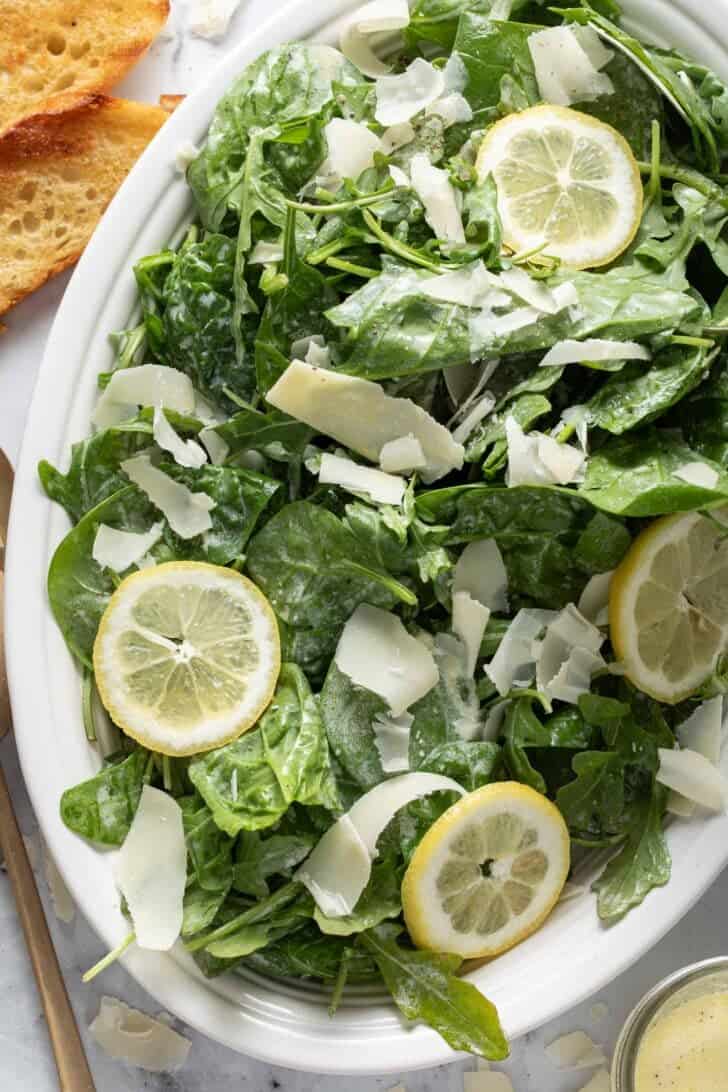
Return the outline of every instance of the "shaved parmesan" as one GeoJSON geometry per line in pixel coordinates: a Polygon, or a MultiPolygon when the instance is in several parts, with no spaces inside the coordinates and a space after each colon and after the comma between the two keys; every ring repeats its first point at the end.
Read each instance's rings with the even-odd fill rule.
{"type": "Polygon", "coordinates": [[[510,701],[509,699],[493,702],[489,709],[481,732],[481,739],[490,742],[495,742],[501,734],[501,732],[510,701]]]}
{"type": "Polygon", "coordinates": [[[452,791],[464,796],[464,789],[451,779],[440,775],[417,772],[404,774],[381,783],[361,797],[346,814],[336,821],[322,837],[294,877],[308,888],[322,912],[330,917],[345,916],[353,911],[371,873],[371,862],[376,856],[379,836],[398,811],[412,801],[438,791],[452,791]]]}
{"type": "Polygon", "coordinates": [[[580,597],[578,604],[578,610],[584,617],[597,626],[607,626],[609,619],[609,597],[612,578],[614,574],[614,569],[605,573],[595,574],[587,583],[580,597]]]}
{"type": "Polygon", "coordinates": [[[408,633],[396,615],[367,604],[361,604],[354,612],[345,625],[334,657],[337,667],[356,684],[378,695],[386,701],[395,717],[399,716],[434,687],[438,680],[438,670],[432,654],[422,643],[408,633]]]}
{"type": "Polygon", "coordinates": [[[453,581],[453,592],[466,591],[475,599],[494,612],[504,611],[508,610],[508,577],[502,555],[495,539],[483,539],[468,544],[463,551],[455,567],[453,581]]]}
{"type": "Polygon", "coordinates": [[[373,725],[376,746],[380,757],[382,768],[385,773],[400,773],[410,769],[409,754],[410,731],[414,719],[413,715],[405,712],[398,717],[389,716],[382,714],[376,715],[373,725]]]}
{"type": "Polygon", "coordinates": [[[398,125],[408,121],[442,96],[445,90],[445,82],[443,72],[419,56],[408,67],[405,72],[397,75],[383,75],[378,78],[375,86],[377,103],[375,113],[376,120],[384,126],[398,125]]]}
{"type": "Polygon", "coordinates": [[[713,489],[716,485],[719,479],[719,473],[707,464],[699,461],[695,461],[681,465],[677,470],[673,471],[673,475],[688,483],[697,487],[708,489],[713,489]]]}
{"type": "Polygon", "coordinates": [[[696,804],[692,801],[687,799],[674,790],[670,790],[667,797],[666,804],[666,809],[669,813],[677,816],[681,818],[689,819],[694,815],[696,808],[696,804]]]}
{"type": "Polygon", "coordinates": [[[375,153],[382,150],[380,139],[363,123],[334,117],[324,128],[328,149],[327,170],[338,178],[356,181],[363,172],[373,166],[375,153]]]}
{"type": "MultiPolygon", "coordinates": [[[[488,308],[470,318],[469,329],[472,344],[476,351],[485,350],[500,338],[516,330],[522,329],[535,323],[539,320],[541,313],[533,307],[528,306],[515,309],[501,316],[494,316],[488,308]]],[[[493,306],[505,306],[499,301],[493,301],[493,306]]]]}
{"type": "Polygon", "coordinates": [[[57,917],[66,924],[70,924],[75,916],[75,905],[73,899],[45,841],[41,838],[45,876],[52,903],[57,917]]]}
{"type": "Polygon", "coordinates": [[[530,608],[523,608],[518,612],[508,628],[494,657],[484,670],[502,696],[506,696],[514,686],[525,686],[534,679],[536,660],[539,652],[537,640],[545,628],[557,615],[554,611],[530,608]]]}
{"type": "Polygon", "coordinates": [[[408,26],[410,18],[407,0],[373,0],[357,10],[345,23],[340,38],[340,45],[343,55],[365,75],[375,77],[389,71],[391,66],[385,64],[377,56],[372,47],[371,36],[402,29],[408,26]]]}
{"type": "Polygon", "coordinates": [[[175,166],[180,173],[184,174],[191,163],[196,159],[199,154],[200,150],[195,144],[188,140],[179,143],[175,153],[175,166]]]}
{"type": "Polygon", "coordinates": [[[578,704],[579,697],[590,691],[592,677],[599,672],[604,670],[606,666],[605,662],[601,656],[585,648],[577,647],[572,650],[567,658],[549,684],[547,692],[548,697],[553,700],[558,700],[571,704],[578,704]]]}
{"type": "Polygon", "coordinates": [[[537,657],[536,680],[537,689],[551,700],[556,699],[576,705],[580,695],[589,692],[592,674],[605,667],[603,659],[597,654],[604,640],[604,634],[583,616],[573,604],[568,604],[548,625],[537,657]]]}
{"type": "Polygon", "coordinates": [[[676,735],[681,747],[699,753],[715,766],[719,765],[722,745],[722,723],[723,701],[722,696],[718,696],[702,703],[677,729],[676,735]]]}
{"type": "Polygon", "coordinates": [[[465,646],[467,654],[467,670],[469,675],[473,675],[479,654],[482,639],[490,617],[490,609],[472,597],[468,591],[457,591],[453,593],[452,604],[452,629],[465,646]]]}
{"type": "Polygon", "coordinates": [[[565,425],[573,426],[579,444],[583,453],[587,453],[588,449],[588,423],[589,419],[587,406],[578,404],[565,408],[562,413],[561,420],[565,425]]]}
{"type": "Polygon", "coordinates": [[[215,506],[215,502],[206,493],[193,493],[184,485],[175,481],[152,464],[148,455],[141,454],[121,463],[121,468],[134,483],[146,494],[149,499],[164,515],[173,531],[184,539],[192,538],[212,528],[210,512],[215,506]]]}
{"type": "Polygon", "coordinates": [[[277,408],[331,437],[357,453],[377,462],[384,443],[410,434],[420,441],[427,462],[421,473],[422,480],[429,483],[462,466],[464,459],[464,448],[454,441],[449,431],[424,410],[408,399],[386,395],[378,384],[361,378],[313,367],[301,361],[293,361],[267,395],[267,400],[277,408]]]}
{"type": "Polygon", "coordinates": [[[424,206],[426,220],[438,239],[445,240],[452,243],[465,243],[465,236],[461,215],[457,204],[455,190],[451,182],[447,171],[433,166],[426,154],[416,154],[410,162],[410,174],[412,187],[424,206]]]}
{"type": "Polygon", "coordinates": [[[609,1006],[603,1002],[597,1002],[590,1008],[590,1019],[596,1024],[603,1022],[609,1015],[609,1006]]]}
{"type": "Polygon", "coordinates": [[[154,412],[153,425],[153,434],[155,442],[160,448],[170,453],[178,465],[190,468],[199,468],[207,462],[206,452],[192,439],[184,440],[178,435],[161,408],[156,407],[154,412]]]}
{"type": "Polygon", "coordinates": [[[723,774],[704,756],[692,750],[673,750],[658,748],[660,764],[656,777],[657,781],[688,799],[695,802],[712,811],[723,812],[728,804],[728,782],[723,774]]]}
{"type": "Polygon", "coordinates": [[[379,456],[379,460],[382,470],[388,473],[393,473],[423,469],[426,465],[426,459],[420,442],[414,435],[410,434],[388,442],[382,446],[379,456]]]}
{"type": "Polygon", "coordinates": [[[230,451],[229,444],[220,436],[215,427],[211,427],[207,426],[200,431],[199,438],[207,452],[211,463],[216,466],[224,465],[230,451]]]}
{"type": "Polygon", "coordinates": [[[514,1092],[513,1084],[507,1074],[496,1071],[479,1069],[475,1072],[467,1072],[463,1074],[464,1092],[514,1092]]]}
{"type": "Polygon", "coordinates": [[[597,1067],[605,1064],[607,1060],[602,1047],[595,1043],[584,1031],[574,1031],[555,1040],[544,1049],[550,1061],[560,1068],[574,1070],[597,1067]]]}
{"type": "Polygon", "coordinates": [[[486,392],[476,403],[460,423],[453,431],[453,439],[459,443],[465,443],[475,429],[492,411],[496,403],[496,399],[490,392],[486,392]]]}
{"type": "Polygon", "coordinates": [[[566,484],[577,480],[585,461],[585,454],[568,444],[561,444],[553,438],[538,432],[525,433],[514,417],[508,416],[505,423],[508,457],[507,486],[512,487],[520,485],[566,484]]]}
{"type": "Polygon", "coordinates": [[[114,1060],[125,1062],[151,1072],[175,1071],[186,1063],[192,1043],[172,1029],[167,1023],[139,1011],[114,998],[103,996],[101,1000],[99,1012],[89,1026],[90,1033],[99,1046],[114,1060]]]}
{"type": "Polygon", "coordinates": [[[162,365],[147,364],[136,367],[122,369],[113,373],[107,386],[97,402],[92,418],[93,424],[100,429],[111,427],[135,415],[139,406],[161,406],[183,414],[193,414],[195,406],[195,393],[189,377],[176,369],[162,365]]]}
{"type": "Polygon", "coordinates": [[[380,139],[382,154],[388,155],[412,142],[415,138],[416,133],[413,127],[409,121],[407,121],[388,127],[382,134],[380,139]]]}
{"type": "Polygon", "coordinates": [[[566,339],[555,344],[540,361],[540,366],[558,366],[574,363],[620,360],[651,360],[651,353],[645,346],[633,341],[615,341],[594,338],[581,341],[570,339],[566,339]]]}
{"type": "Polygon", "coordinates": [[[192,0],[189,10],[189,19],[188,26],[192,34],[207,39],[219,38],[225,35],[233,15],[240,4],[240,0],[192,0]]]}
{"type": "Polygon", "coordinates": [[[445,95],[429,105],[425,111],[427,115],[434,115],[441,118],[446,128],[456,124],[469,122],[473,116],[472,108],[465,97],[460,92],[453,92],[445,95]]]}
{"type": "Polygon", "coordinates": [[[162,536],[164,526],[161,521],[153,525],[149,531],[140,533],[122,531],[100,523],[98,527],[92,550],[92,557],[100,566],[120,573],[135,565],[155,546],[162,536]]]}
{"type": "MultiPolygon", "coordinates": [[[[460,365],[454,365],[443,370],[443,375],[448,393],[454,406],[459,408],[473,391],[479,379],[479,369],[477,365],[467,363],[460,365]]],[[[460,409],[453,419],[460,415],[460,409]]]]}
{"type": "Polygon", "coordinates": [[[506,295],[497,293],[498,279],[486,270],[484,264],[480,261],[443,274],[439,274],[421,282],[423,294],[432,299],[458,304],[468,307],[497,306],[505,305],[510,301],[506,295]]]}
{"type": "Polygon", "coordinates": [[[410,188],[410,180],[406,173],[400,168],[395,165],[390,165],[389,172],[390,177],[397,187],[410,188]]]}
{"type": "Polygon", "coordinates": [[[283,260],[284,254],[283,246],[281,242],[272,243],[264,241],[260,241],[255,246],[247,259],[248,265],[259,264],[274,264],[283,260]]]}
{"type": "MultiPolygon", "coordinates": [[[[576,293],[573,285],[570,286],[573,291],[573,299],[571,293],[562,293],[558,296],[541,282],[536,280],[520,267],[516,266],[499,274],[498,279],[508,290],[535,309],[545,314],[555,314],[562,310],[570,303],[576,301],[576,293]]],[[[564,288],[568,286],[558,286],[564,288]]]]}
{"type": "Polygon", "coordinates": [[[605,1067],[597,1071],[591,1078],[578,1092],[611,1092],[612,1088],[610,1073],[605,1067]]]}
{"type": "Polygon", "coordinates": [[[461,56],[457,51],[453,51],[448,58],[443,71],[446,92],[463,92],[468,84],[468,70],[461,56]]]}
{"type": "Polygon", "coordinates": [[[333,484],[356,493],[364,494],[376,503],[399,506],[403,498],[406,487],[406,480],[400,476],[386,473],[380,470],[360,465],[347,458],[325,453],[320,458],[319,481],[323,484],[333,484]]]}
{"type": "Polygon", "coordinates": [[[579,102],[586,102],[614,92],[614,86],[608,75],[599,72],[613,55],[602,47],[595,32],[589,27],[582,28],[579,37],[569,26],[557,26],[531,34],[528,38],[528,46],[533,62],[540,95],[544,102],[567,106],[579,102]]]}
{"type": "Polygon", "coordinates": [[[181,809],[176,801],[165,792],[145,785],[128,834],[120,850],[116,864],[116,876],[119,887],[127,903],[134,927],[136,942],[139,947],[159,951],[168,951],[178,938],[182,924],[184,891],[186,882],[187,856],[181,809]]]}

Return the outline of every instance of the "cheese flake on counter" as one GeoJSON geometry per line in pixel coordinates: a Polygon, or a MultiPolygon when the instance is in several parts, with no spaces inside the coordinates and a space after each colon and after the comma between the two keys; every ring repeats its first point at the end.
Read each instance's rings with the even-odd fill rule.
{"type": "Polygon", "coordinates": [[[555,344],[540,361],[540,367],[564,365],[574,363],[631,360],[651,360],[651,354],[648,348],[634,341],[619,341],[593,338],[582,340],[566,339],[555,344]]]}
{"type": "Polygon", "coordinates": [[[602,46],[595,31],[589,27],[581,28],[578,35],[570,26],[557,26],[531,34],[528,38],[528,46],[533,62],[540,95],[544,102],[565,106],[588,101],[614,93],[614,86],[609,76],[599,71],[613,55],[602,46]]]}
{"type": "Polygon", "coordinates": [[[585,1085],[578,1092],[611,1092],[612,1088],[610,1073],[606,1068],[600,1068],[585,1085]]]}
{"type": "Polygon", "coordinates": [[[467,1072],[463,1074],[463,1084],[464,1092],[514,1092],[514,1088],[509,1076],[504,1073],[492,1070],[480,1069],[474,1072],[467,1072]]]}
{"type": "Polygon", "coordinates": [[[363,172],[374,165],[374,154],[382,150],[380,138],[363,123],[334,117],[324,128],[328,149],[328,157],[323,172],[333,174],[338,178],[356,181],[363,172]]]}
{"type": "Polygon", "coordinates": [[[376,382],[314,367],[300,360],[294,360],[266,396],[270,404],[376,463],[383,447],[388,441],[412,434],[420,443],[427,462],[420,475],[426,484],[464,465],[464,448],[453,440],[451,433],[428,413],[409,399],[387,395],[376,382]]]}
{"type": "Polygon", "coordinates": [[[468,591],[454,591],[452,599],[452,628],[465,647],[467,654],[467,670],[469,675],[473,675],[479,655],[482,641],[491,613],[490,609],[472,597],[468,591]]]}
{"type": "Polygon", "coordinates": [[[602,1047],[594,1042],[588,1034],[580,1029],[556,1039],[545,1048],[545,1053],[552,1063],[562,1069],[576,1070],[601,1066],[607,1064],[607,1058],[602,1047]]]}
{"type": "Polygon", "coordinates": [[[465,236],[462,219],[456,198],[456,193],[447,171],[433,166],[426,154],[418,154],[413,156],[410,162],[410,173],[411,185],[424,207],[426,220],[437,238],[452,243],[465,243],[465,236]]]}
{"type": "Polygon", "coordinates": [[[466,591],[474,598],[493,612],[508,611],[508,576],[501,552],[495,539],[489,538],[469,543],[462,552],[455,567],[453,579],[453,592],[466,591]]]}
{"type": "Polygon", "coordinates": [[[46,881],[55,913],[59,920],[66,924],[70,924],[75,916],[75,903],[45,841],[41,839],[44,868],[46,881]]]}
{"type": "Polygon", "coordinates": [[[129,532],[116,529],[102,523],[98,527],[92,549],[92,557],[100,566],[118,573],[124,572],[133,565],[137,565],[162,537],[164,526],[162,522],[157,522],[146,532],[129,532]]]}
{"type": "Polygon", "coordinates": [[[227,32],[231,20],[239,5],[241,0],[191,0],[189,11],[189,28],[192,34],[207,39],[222,38],[227,32]]]}
{"type": "Polygon", "coordinates": [[[352,913],[369,879],[379,837],[397,812],[412,801],[439,791],[453,791],[462,796],[466,791],[452,779],[436,774],[414,772],[392,778],[376,786],[359,799],[346,814],[337,820],[321,838],[308,858],[293,877],[306,886],[322,912],[329,917],[341,917],[352,913]]]}
{"type": "Polygon", "coordinates": [[[127,475],[146,495],[149,499],[164,515],[173,531],[185,539],[194,537],[212,528],[210,512],[215,506],[215,501],[204,493],[193,493],[184,485],[175,481],[151,463],[148,455],[141,454],[121,462],[121,468],[127,475]]]}
{"type": "Polygon", "coordinates": [[[89,1026],[89,1031],[96,1042],[111,1058],[151,1072],[161,1072],[178,1070],[186,1063],[192,1043],[170,1027],[167,1023],[139,1011],[114,998],[102,996],[98,1014],[89,1026]]]}
{"type": "Polygon", "coordinates": [[[195,407],[195,392],[189,377],[176,369],[162,365],[147,364],[119,370],[113,373],[94,410],[92,417],[93,424],[100,429],[111,427],[135,415],[139,406],[160,406],[184,414],[193,414],[195,407]]]}
{"type": "Polygon", "coordinates": [[[340,48],[345,57],[365,75],[374,78],[390,71],[391,66],[381,61],[372,48],[372,36],[404,29],[409,25],[410,15],[407,0],[373,0],[354,11],[350,18],[345,21],[340,37],[340,48]]]}
{"type": "Polygon", "coordinates": [[[366,494],[375,503],[397,506],[401,504],[406,488],[406,482],[403,477],[388,473],[374,468],[363,466],[345,457],[325,453],[321,456],[318,474],[320,483],[337,485],[351,492],[366,494]]]}
{"type": "Polygon", "coordinates": [[[436,100],[442,97],[445,91],[445,80],[443,72],[421,57],[416,57],[403,73],[395,75],[382,75],[377,79],[375,87],[377,104],[375,111],[375,119],[386,128],[407,122],[436,100]]]}
{"type": "Polygon", "coordinates": [[[178,465],[185,467],[198,469],[207,462],[207,456],[205,450],[197,443],[191,439],[183,440],[178,434],[160,407],[156,407],[154,411],[153,424],[153,435],[155,443],[163,450],[167,451],[178,465]]]}
{"type": "Polygon", "coordinates": [[[388,442],[382,446],[379,456],[380,469],[388,473],[396,473],[423,469],[426,465],[426,459],[420,442],[414,435],[410,434],[388,442]]]}
{"type": "Polygon", "coordinates": [[[728,805],[728,781],[721,771],[700,753],[690,750],[674,750],[658,748],[660,763],[656,778],[658,782],[673,790],[681,796],[715,812],[724,812],[728,805]]]}
{"type": "Polygon", "coordinates": [[[134,927],[136,942],[139,947],[157,951],[168,951],[178,939],[182,924],[187,867],[187,853],[181,809],[178,803],[166,792],[144,785],[129,832],[119,852],[115,870],[118,885],[127,903],[134,927]]]}
{"type": "Polygon", "coordinates": [[[386,702],[395,717],[399,716],[437,684],[439,674],[434,658],[425,645],[409,634],[399,618],[393,614],[368,604],[361,604],[347,621],[337,647],[334,660],[339,670],[349,677],[353,683],[378,695],[386,702]]]}

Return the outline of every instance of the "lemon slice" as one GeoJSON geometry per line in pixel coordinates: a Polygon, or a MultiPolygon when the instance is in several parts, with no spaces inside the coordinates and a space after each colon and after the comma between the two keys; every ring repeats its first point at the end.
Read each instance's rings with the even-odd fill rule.
{"type": "Polygon", "coordinates": [[[540,248],[575,268],[597,267],[609,263],[629,245],[637,230],[642,216],[643,192],[638,164],[626,140],[611,126],[570,108],[544,104],[503,118],[487,132],[478,154],[477,169],[480,180],[492,173],[498,189],[498,208],[502,222],[504,243],[516,252],[540,248]]]}
{"type": "Polygon", "coordinates": [[[152,750],[169,755],[187,755],[221,746],[252,726],[270,701],[280,671],[280,644],[276,620],[269,602],[251,581],[230,569],[198,562],[171,562],[142,570],[127,577],[115,591],[101,620],[93,655],[95,677],[101,700],[116,724],[127,734],[152,750]]]}
{"type": "Polygon", "coordinates": [[[611,639],[616,655],[625,667],[627,676],[635,686],[661,701],[673,704],[687,697],[711,674],[720,655],[728,649],[728,528],[696,512],[660,518],[639,535],[616,571],[611,582],[609,609],[611,639]]]}
{"type": "Polygon", "coordinates": [[[557,902],[570,867],[570,839],[564,820],[555,805],[531,788],[511,781],[489,785],[467,796],[446,811],[427,833],[414,853],[401,887],[404,913],[410,935],[417,946],[468,958],[495,957],[527,937],[538,928],[557,902]]]}

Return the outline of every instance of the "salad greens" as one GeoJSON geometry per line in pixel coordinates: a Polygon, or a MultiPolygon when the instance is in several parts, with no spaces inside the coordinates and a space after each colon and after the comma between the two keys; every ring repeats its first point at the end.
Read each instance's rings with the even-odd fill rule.
{"type": "MultiPolygon", "coordinates": [[[[468,107],[455,118],[422,109],[397,133],[378,122],[376,85],[331,47],[291,43],[268,51],[241,74],[216,108],[205,146],[187,169],[195,217],[182,242],[144,258],[135,267],[141,314],[115,338],[115,372],[151,362],[185,374],[195,391],[194,412],[165,407],[167,421],[184,441],[204,442],[211,460],[183,466],[159,441],[156,398],[122,408],[120,419],[74,445],[66,473],[41,462],[40,482],[74,524],[54,554],[47,582],[51,607],[71,653],[89,674],[99,622],[120,580],[141,566],[174,560],[204,561],[241,570],[263,590],[277,616],[284,660],[273,699],[252,731],[216,750],[171,761],[127,740],[94,777],[64,792],[60,812],[69,829],[101,846],[122,845],[146,784],[161,787],[180,802],[188,856],[182,937],[206,974],[253,971],[325,982],[338,1006],[347,982],[382,982],[407,1020],[425,1020],[455,1049],[503,1059],[508,1048],[494,1008],[459,972],[460,957],[414,949],[403,925],[400,885],[412,853],[456,794],[439,791],[400,808],[381,836],[369,881],[351,913],[328,917],[295,874],[333,822],[368,791],[403,769],[445,775],[470,792],[497,781],[516,780],[556,802],[576,848],[612,848],[612,858],[595,885],[599,917],[614,923],[670,877],[670,858],[663,830],[668,794],[657,781],[660,748],[674,748],[676,731],[701,693],[672,708],[642,694],[616,670],[608,635],[588,691],[570,703],[516,683],[504,694],[486,672],[520,610],[554,612],[580,602],[587,586],[614,571],[650,517],[709,508],[728,501],[728,183],[728,90],[712,72],[675,52],[643,44],[624,30],[614,0],[560,9],[522,0],[413,0],[409,24],[388,58],[397,74],[418,58],[445,72],[468,107]],[[543,101],[528,40],[545,26],[592,27],[613,54],[605,69],[614,90],[575,106],[621,131],[638,159],[646,192],[641,222],[632,245],[602,270],[575,270],[540,252],[515,256],[504,247],[495,181],[477,178],[475,159],[482,136],[497,120],[543,101]],[[281,411],[267,397],[294,357],[382,387],[389,396],[411,400],[441,426],[462,431],[463,463],[438,480],[412,472],[397,506],[318,479],[323,456],[363,454],[281,411]],[[433,654],[439,681],[410,709],[403,767],[389,765],[379,738],[390,709],[381,695],[355,684],[334,659],[345,624],[363,603],[395,613],[433,654]],[[506,572],[507,592],[491,612],[472,671],[454,620],[459,561],[467,545],[494,542],[506,572]],[[143,455],[181,487],[212,502],[208,531],[185,539],[125,471],[126,460],[143,455]],[[513,426],[554,438],[571,457],[584,448],[583,470],[565,482],[513,480],[513,426]],[[435,165],[452,190],[463,231],[459,241],[437,238],[428,201],[408,180],[417,156],[435,165]],[[141,534],[159,522],[160,535],[143,559],[118,573],[95,556],[99,527],[141,534]],[[352,178],[334,168],[333,122],[357,124],[384,141],[352,178]],[[546,349],[591,338],[640,344],[625,358],[539,366],[546,349]],[[508,288],[495,328],[477,321],[462,286],[483,275],[508,288]],[[530,306],[534,291],[572,301],[557,309],[530,306]]],[[[718,677],[703,692],[722,690],[718,677]]]]}

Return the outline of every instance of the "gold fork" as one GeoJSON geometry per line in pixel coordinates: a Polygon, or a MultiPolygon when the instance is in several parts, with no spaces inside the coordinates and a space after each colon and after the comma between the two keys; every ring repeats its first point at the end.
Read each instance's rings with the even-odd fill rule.
{"type": "MultiPolygon", "coordinates": [[[[0,764],[0,843],[9,877],[13,887],[18,910],[44,1010],[56,1064],[61,1092],[95,1092],[95,1087],[48,927],[4,774],[0,764]]],[[[11,714],[4,658],[3,623],[4,553],[13,480],[13,470],[4,452],[0,448],[0,740],[8,733],[11,727],[11,714]]]]}

